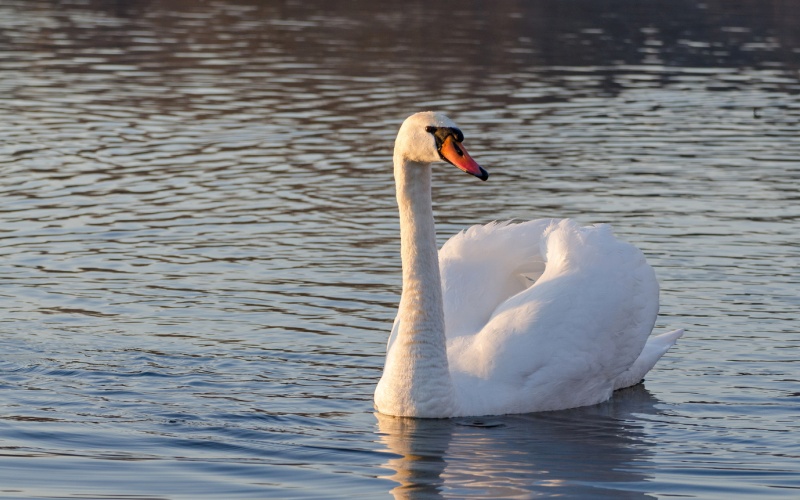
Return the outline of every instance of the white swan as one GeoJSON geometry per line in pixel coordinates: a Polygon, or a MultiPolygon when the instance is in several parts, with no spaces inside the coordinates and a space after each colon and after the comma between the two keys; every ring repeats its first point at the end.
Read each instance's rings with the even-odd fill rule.
{"type": "Polygon", "coordinates": [[[453,237],[437,253],[431,194],[431,163],[445,161],[485,181],[489,174],[468,155],[462,144],[463,134],[443,113],[421,112],[406,119],[399,130],[394,149],[394,172],[400,216],[403,289],[398,312],[389,341],[383,374],[375,391],[375,407],[381,413],[398,416],[438,418],[518,413],[563,409],[599,403],[609,398],[614,390],[638,383],[683,332],[678,330],[649,338],[658,310],[658,285],[653,271],[637,248],[615,239],[608,225],[579,228],[572,220],[536,220],[519,224],[497,223],[473,227],[453,237]]]}

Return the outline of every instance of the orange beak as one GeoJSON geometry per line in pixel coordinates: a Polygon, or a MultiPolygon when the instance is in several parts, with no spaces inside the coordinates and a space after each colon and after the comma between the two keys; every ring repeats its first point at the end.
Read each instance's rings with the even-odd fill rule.
{"type": "Polygon", "coordinates": [[[451,134],[445,139],[440,148],[439,152],[442,158],[457,167],[463,171],[475,176],[484,181],[488,179],[489,173],[470,157],[463,145],[457,141],[451,134]]]}

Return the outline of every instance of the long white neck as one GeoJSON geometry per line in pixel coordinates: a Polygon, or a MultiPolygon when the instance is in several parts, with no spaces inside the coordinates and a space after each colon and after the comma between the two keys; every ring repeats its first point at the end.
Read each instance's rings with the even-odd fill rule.
{"type": "Polygon", "coordinates": [[[443,304],[431,193],[431,168],[429,164],[411,162],[396,154],[394,171],[400,216],[401,252],[403,275],[403,288],[398,314],[397,333],[387,355],[383,376],[376,391],[375,402],[380,412],[395,415],[425,417],[444,417],[452,415],[454,404],[453,390],[447,359],[443,304]]]}
{"type": "Polygon", "coordinates": [[[422,337],[421,341],[444,345],[444,321],[443,304],[431,194],[431,169],[430,165],[407,162],[395,168],[395,178],[400,218],[401,250],[403,285],[399,314],[404,323],[399,331],[406,335],[422,337]]]}

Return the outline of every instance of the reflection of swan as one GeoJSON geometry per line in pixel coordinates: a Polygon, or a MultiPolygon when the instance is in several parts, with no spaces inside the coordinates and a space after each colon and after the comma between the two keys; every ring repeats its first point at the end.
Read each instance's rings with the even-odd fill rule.
{"type": "Polygon", "coordinates": [[[403,290],[398,313],[390,338],[383,375],[374,394],[377,411],[395,416],[438,417],[516,413],[562,409],[598,403],[609,398],[614,389],[638,383],[683,332],[679,330],[648,339],[658,311],[658,286],[653,272],[638,249],[615,239],[608,225],[581,228],[569,220],[540,220],[517,224],[494,224],[473,227],[449,240],[437,254],[431,195],[431,163],[446,161],[485,181],[489,174],[470,158],[462,144],[463,134],[446,116],[428,111],[410,116],[400,128],[395,145],[394,159],[397,196],[400,211],[403,290]]]}
{"type": "Polygon", "coordinates": [[[444,420],[422,420],[377,414],[381,443],[400,457],[389,459],[384,467],[392,471],[390,478],[399,484],[391,491],[395,499],[484,498],[529,498],[543,496],[562,496],[570,498],[613,498],[644,499],[653,497],[635,490],[646,484],[650,470],[651,444],[645,429],[635,424],[642,414],[657,415],[656,401],[641,384],[618,392],[612,400],[594,406],[551,412],[478,418],[459,418],[444,420]]]}
{"type": "Polygon", "coordinates": [[[390,478],[400,484],[391,491],[396,499],[432,499],[441,498],[439,491],[442,481],[441,476],[447,465],[443,458],[450,442],[454,423],[450,420],[423,420],[377,414],[381,440],[398,458],[389,459],[385,467],[395,472],[390,478]]]}

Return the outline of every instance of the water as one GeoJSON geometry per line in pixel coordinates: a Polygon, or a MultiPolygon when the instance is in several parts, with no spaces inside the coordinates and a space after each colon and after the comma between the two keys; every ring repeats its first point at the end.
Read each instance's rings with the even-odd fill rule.
{"type": "Polygon", "coordinates": [[[800,387],[798,383],[800,230],[800,7],[786,1],[548,1],[479,3],[411,1],[400,6],[357,0],[346,2],[169,1],[149,2],[8,0],[0,4],[0,277],[0,498],[525,498],[554,495],[572,498],[796,498],[800,492],[800,387]],[[662,283],[662,307],[656,331],[684,327],[688,333],[641,386],[620,392],[607,404],[561,412],[439,421],[396,420],[373,414],[371,398],[400,291],[399,243],[391,170],[392,140],[404,116],[429,107],[445,111],[465,130],[469,150],[493,175],[485,184],[444,166],[434,176],[440,241],[474,222],[571,216],[583,223],[610,222],[619,236],[643,248],[662,283]]]}

